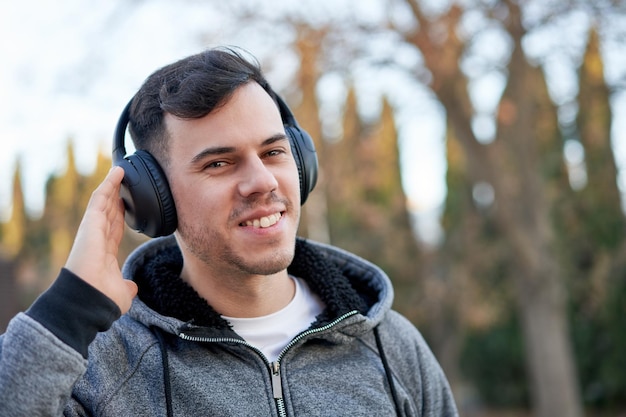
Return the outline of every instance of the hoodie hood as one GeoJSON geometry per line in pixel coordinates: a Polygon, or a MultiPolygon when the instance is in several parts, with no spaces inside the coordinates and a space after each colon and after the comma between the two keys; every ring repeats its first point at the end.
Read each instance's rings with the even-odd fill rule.
{"type": "MultiPolygon", "coordinates": [[[[177,333],[184,328],[200,326],[220,331],[229,331],[229,324],[195,290],[179,277],[184,260],[173,235],[148,241],[138,247],[128,258],[122,270],[124,277],[134,280],[138,285],[139,291],[129,314],[149,326],[155,325],[171,333],[177,333]]],[[[335,247],[297,238],[294,260],[288,269],[288,273],[303,279],[325,304],[326,308],[311,327],[324,325],[345,314],[355,310],[359,312],[360,322],[364,321],[367,330],[379,323],[385,312],[391,308],[393,292],[390,280],[380,268],[352,254],[335,247]]]]}

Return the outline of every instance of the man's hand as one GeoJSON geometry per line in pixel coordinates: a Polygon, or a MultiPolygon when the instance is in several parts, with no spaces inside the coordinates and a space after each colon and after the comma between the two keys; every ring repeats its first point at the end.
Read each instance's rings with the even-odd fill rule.
{"type": "Polygon", "coordinates": [[[124,208],[123,203],[119,196],[120,185],[124,175],[123,169],[119,167],[113,167],[104,180],[92,194],[79,228],[65,267],[107,296],[117,304],[123,314],[127,312],[133,299],[137,293],[137,285],[132,281],[123,279],[117,257],[119,247],[124,231],[124,208]]]}

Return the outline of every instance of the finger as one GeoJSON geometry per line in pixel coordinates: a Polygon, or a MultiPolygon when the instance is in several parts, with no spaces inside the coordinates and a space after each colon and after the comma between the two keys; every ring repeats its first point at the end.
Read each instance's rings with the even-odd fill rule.
{"type": "Polygon", "coordinates": [[[119,166],[113,166],[109,171],[103,182],[104,183],[109,184],[115,189],[119,189],[121,183],[124,176],[124,169],[119,166]]]}
{"type": "Polygon", "coordinates": [[[111,223],[111,232],[112,234],[111,239],[108,240],[110,247],[115,249],[114,252],[117,253],[117,249],[122,239],[124,232],[124,206],[123,202],[121,198],[117,197],[116,204],[113,204],[117,207],[112,207],[112,210],[114,210],[114,217],[111,223]]]}
{"type": "Polygon", "coordinates": [[[112,202],[117,200],[121,186],[121,182],[124,176],[124,172],[121,167],[115,166],[108,173],[104,179],[93,192],[89,201],[88,208],[96,209],[96,210],[104,212],[110,210],[112,202]]]}
{"type": "Polygon", "coordinates": [[[120,305],[120,309],[123,314],[127,312],[130,308],[132,301],[137,294],[138,290],[137,284],[132,281],[124,279],[124,283],[126,286],[126,302],[120,305]]]}

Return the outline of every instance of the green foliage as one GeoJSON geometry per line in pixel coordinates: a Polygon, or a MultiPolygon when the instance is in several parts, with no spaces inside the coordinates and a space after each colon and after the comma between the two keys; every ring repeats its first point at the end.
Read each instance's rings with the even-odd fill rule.
{"type": "Polygon", "coordinates": [[[623,319],[626,314],[626,270],[623,270],[600,307],[595,310],[580,302],[572,305],[573,338],[577,359],[583,398],[588,405],[597,409],[613,409],[626,404],[626,357],[626,333],[623,319]]]}
{"type": "Polygon", "coordinates": [[[461,370],[467,378],[475,383],[481,398],[486,404],[497,407],[527,407],[529,400],[528,383],[525,371],[524,353],[521,330],[517,321],[511,318],[504,322],[488,329],[470,331],[467,336],[461,356],[461,370]]]}

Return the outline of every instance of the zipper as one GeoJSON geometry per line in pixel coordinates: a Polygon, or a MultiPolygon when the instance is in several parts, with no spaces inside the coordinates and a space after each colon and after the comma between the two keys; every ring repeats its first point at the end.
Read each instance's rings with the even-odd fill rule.
{"type": "Polygon", "coordinates": [[[278,412],[279,417],[287,417],[287,415],[283,397],[282,384],[280,372],[280,363],[277,359],[277,361],[271,363],[270,367],[272,374],[272,386],[273,394],[276,404],[278,412]]]}
{"type": "Polygon", "coordinates": [[[303,338],[313,334],[319,333],[328,330],[347,318],[359,313],[357,310],[353,310],[339,317],[333,321],[323,326],[316,328],[307,330],[297,335],[292,341],[288,343],[285,347],[280,353],[277,358],[277,362],[281,362],[280,361],[287,351],[303,338]]]}
{"type": "Polygon", "coordinates": [[[280,372],[282,359],[288,350],[305,337],[328,330],[347,318],[359,313],[357,309],[344,314],[333,321],[323,326],[316,328],[307,330],[299,334],[290,342],[285,347],[279,354],[275,362],[270,362],[261,350],[242,339],[225,337],[207,337],[190,335],[182,332],[178,335],[181,339],[189,341],[205,343],[236,343],[248,347],[258,354],[264,361],[268,367],[271,379],[273,396],[277,406],[279,417],[287,417],[283,396],[282,381],[280,372]]]}

